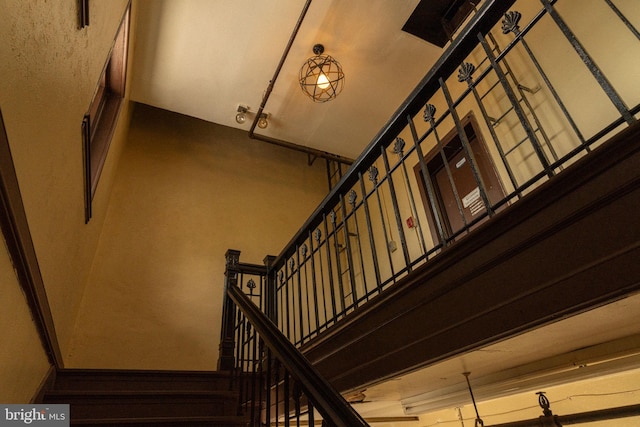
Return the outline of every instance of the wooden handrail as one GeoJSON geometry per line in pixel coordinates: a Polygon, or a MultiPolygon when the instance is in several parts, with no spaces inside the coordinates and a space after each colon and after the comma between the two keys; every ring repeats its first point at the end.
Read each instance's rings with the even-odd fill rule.
{"type": "Polygon", "coordinates": [[[265,344],[299,383],[307,396],[312,401],[323,417],[337,427],[365,427],[369,425],[310,363],[298,350],[237,286],[228,286],[227,294],[235,304],[243,313],[258,333],[265,344]]]}
{"type": "Polygon", "coordinates": [[[50,364],[59,369],[64,367],[62,352],[59,344],[51,310],[30,231],[15,169],[1,111],[0,112],[0,231],[4,237],[19,283],[24,293],[44,349],[50,364]]]}

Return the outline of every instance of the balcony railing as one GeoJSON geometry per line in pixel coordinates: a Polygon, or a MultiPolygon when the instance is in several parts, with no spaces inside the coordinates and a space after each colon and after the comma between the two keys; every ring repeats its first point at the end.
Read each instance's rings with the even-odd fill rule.
{"type": "MultiPolygon", "coordinates": [[[[278,256],[266,258],[264,266],[242,264],[236,283],[295,346],[302,346],[436,257],[530,193],[623,130],[637,123],[640,110],[640,85],[636,84],[640,62],[640,9],[607,0],[592,0],[586,9],[581,2],[566,0],[485,0],[428,73],[278,256]]],[[[220,369],[236,368],[239,372],[252,372],[255,353],[261,361],[265,352],[258,342],[244,342],[243,321],[227,293],[221,349],[220,369]]],[[[265,406],[289,413],[296,411],[276,405],[265,406]]]]}
{"type": "Polygon", "coordinates": [[[587,9],[572,1],[500,1],[483,1],[482,6],[408,98],[270,266],[275,292],[268,304],[276,324],[294,344],[301,345],[369,301],[493,217],[496,212],[507,208],[618,132],[636,122],[640,106],[640,89],[634,76],[640,68],[640,36],[633,22],[639,22],[638,9],[621,10],[611,1],[596,1],[587,9]]]}

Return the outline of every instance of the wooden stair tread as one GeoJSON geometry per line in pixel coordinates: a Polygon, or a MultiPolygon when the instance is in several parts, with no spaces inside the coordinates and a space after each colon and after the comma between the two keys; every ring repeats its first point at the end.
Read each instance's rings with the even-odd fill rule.
{"type": "Polygon", "coordinates": [[[56,372],[51,388],[44,393],[42,399],[43,403],[65,403],[71,405],[71,425],[82,427],[115,425],[124,425],[132,427],[144,427],[157,425],[176,426],[245,427],[248,422],[246,417],[238,415],[239,393],[231,389],[232,382],[229,372],[121,370],[101,369],[63,369],[56,372]]]}
{"type": "Polygon", "coordinates": [[[108,376],[121,374],[128,375],[151,376],[159,375],[178,376],[206,376],[226,378],[230,377],[230,372],[226,371],[208,371],[186,370],[155,370],[133,369],[111,369],[89,368],[64,368],[57,371],[57,376],[70,375],[108,375],[108,376]]]}
{"type": "Polygon", "coordinates": [[[157,417],[135,418],[115,418],[93,419],[72,419],[70,423],[72,426],[115,425],[141,426],[150,425],[148,426],[156,425],[185,426],[190,425],[209,426],[207,425],[228,427],[235,426],[246,426],[248,422],[248,418],[241,416],[206,416],[204,417],[157,417]]]}
{"type": "Polygon", "coordinates": [[[45,399],[48,397],[106,397],[110,396],[115,397],[175,397],[179,396],[184,397],[216,397],[220,398],[233,399],[237,398],[237,393],[233,391],[207,390],[142,390],[138,391],[134,390],[111,390],[107,391],[85,390],[53,390],[45,393],[45,399]]]}
{"type": "Polygon", "coordinates": [[[175,390],[179,389],[188,390],[229,390],[231,381],[230,374],[225,371],[221,372],[213,371],[167,371],[121,370],[96,369],[63,369],[57,372],[53,388],[57,390],[107,390],[111,391],[120,390],[175,390]]]}

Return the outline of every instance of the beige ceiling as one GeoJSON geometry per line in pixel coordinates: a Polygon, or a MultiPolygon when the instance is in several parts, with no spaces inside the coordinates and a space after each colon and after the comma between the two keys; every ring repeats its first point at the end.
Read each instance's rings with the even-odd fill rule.
{"type": "MultiPolygon", "coordinates": [[[[419,0],[314,0],[311,4],[263,111],[270,113],[270,124],[266,130],[258,129],[256,133],[352,158],[356,157],[383,126],[440,55],[441,49],[401,30],[419,0]],[[305,60],[312,55],[312,46],[317,43],[324,44],[325,52],[341,62],[346,78],[343,92],[334,100],[326,103],[315,103],[301,91],[297,75],[305,60]]],[[[132,100],[223,125],[249,130],[251,119],[240,125],[235,122],[236,107],[241,103],[257,111],[304,6],[304,0],[138,0],[132,80],[132,100]]]]}

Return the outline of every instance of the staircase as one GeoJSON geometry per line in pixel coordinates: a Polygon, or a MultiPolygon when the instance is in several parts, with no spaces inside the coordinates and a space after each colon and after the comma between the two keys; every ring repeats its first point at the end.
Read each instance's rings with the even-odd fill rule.
{"type": "Polygon", "coordinates": [[[227,373],[209,372],[141,371],[123,370],[73,370],[60,370],[56,376],[53,386],[43,397],[43,403],[58,404],[70,404],[71,426],[130,426],[135,427],[158,426],[194,426],[247,427],[249,418],[238,414],[238,394],[230,389],[230,377],[227,373]]]}

